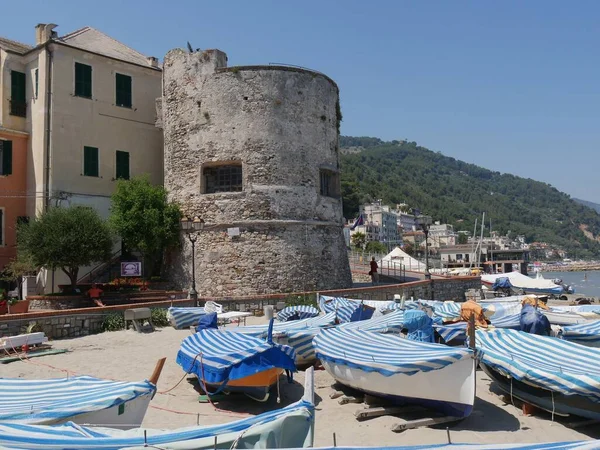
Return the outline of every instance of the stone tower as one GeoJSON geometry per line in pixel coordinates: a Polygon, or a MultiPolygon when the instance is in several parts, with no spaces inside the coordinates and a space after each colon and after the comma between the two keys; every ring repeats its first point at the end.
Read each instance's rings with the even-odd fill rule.
{"type": "MultiPolygon", "coordinates": [[[[162,117],[165,152],[165,187],[187,216],[201,218],[207,223],[196,242],[196,288],[200,296],[229,296],[340,288],[351,286],[351,277],[342,228],[343,223],[339,171],[338,129],[340,120],[338,87],[330,78],[317,72],[286,66],[253,66],[227,67],[227,56],[219,50],[189,53],[177,48],[165,56],[163,78],[162,117]]],[[[191,285],[191,245],[184,238],[181,252],[174,257],[171,275],[184,288],[191,285]]]]}

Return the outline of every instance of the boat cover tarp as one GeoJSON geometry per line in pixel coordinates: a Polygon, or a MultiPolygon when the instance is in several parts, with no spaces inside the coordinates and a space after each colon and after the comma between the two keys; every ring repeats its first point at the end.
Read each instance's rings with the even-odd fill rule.
{"type": "Polygon", "coordinates": [[[68,378],[37,380],[33,380],[9,378],[0,378],[0,421],[15,421],[32,424],[57,421],[81,414],[103,410],[126,402],[141,396],[154,394],[156,387],[148,381],[132,382],[123,382],[100,379],[88,376],[77,376],[68,378]]]}
{"type": "MultiPolygon", "coordinates": [[[[275,322],[273,325],[273,333],[286,333],[291,330],[299,330],[324,327],[334,325],[336,316],[334,311],[327,314],[307,319],[284,322],[275,322]]],[[[256,325],[240,326],[226,329],[228,331],[238,333],[246,334],[257,337],[266,338],[268,331],[268,324],[264,324],[262,325],[256,325]]]]}
{"type": "Polygon", "coordinates": [[[596,314],[600,315],[600,305],[578,305],[574,306],[553,306],[551,309],[554,311],[559,311],[572,312],[582,314],[596,314]]]}
{"type": "Polygon", "coordinates": [[[496,329],[488,331],[476,330],[477,348],[481,350],[481,362],[502,374],[543,389],[559,392],[565,395],[582,395],[600,403],[600,350],[547,336],[534,335],[519,331],[506,329],[496,329]]]}
{"type": "Polygon", "coordinates": [[[283,309],[278,313],[277,318],[279,321],[284,322],[292,320],[300,320],[315,317],[319,315],[319,310],[313,306],[309,305],[299,305],[295,306],[290,306],[283,309]]]}
{"type": "Polygon", "coordinates": [[[408,340],[397,335],[376,333],[360,330],[347,330],[335,328],[321,331],[313,340],[317,356],[322,361],[329,361],[371,372],[378,372],[386,376],[401,373],[409,375],[443,368],[458,361],[472,356],[472,351],[466,348],[448,347],[450,346],[408,340]]]}
{"type": "Polygon", "coordinates": [[[208,383],[222,383],[243,378],[271,368],[279,368],[295,371],[295,353],[293,347],[270,343],[264,340],[250,335],[228,331],[205,329],[184,339],[178,352],[176,362],[188,373],[193,373],[208,383]]]}
{"type": "Polygon", "coordinates": [[[590,321],[586,323],[568,326],[563,326],[559,332],[558,336],[563,339],[585,345],[594,346],[600,346],[600,320],[590,321]]]}
{"type": "Polygon", "coordinates": [[[216,312],[212,312],[204,315],[200,317],[196,331],[197,332],[204,329],[218,329],[218,320],[216,312]]]}
{"type": "MultiPolygon", "coordinates": [[[[403,327],[404,315],[404,311],[395,311],[388,314],[361,321],[349,322],[338,325],[337,328],[349,330],[362,330],[383,333],[400,333],[403,327]]],[[[326,327],[314,327],[312,328],[299,328],[293,329],[283,332],[287,338],[287,344],[293,347],[299,355],[306,359],[316,359],[315,350],[312,342],[315,336],[321,332],[326,327]]]]}
{"type": "Polygon", "coordinates": [[[522,289],[527,292],[536,293],[541,293],[558,295],[562,294],[564,290],[562,286],[556,284],[549,280],[542,278],[538,278],[534,279],[522,274],[516,271],[500,274],[487,274],[481,276],[482,283],[492,287],[499,278],[507,278],[512,286],[517,289],[522,289]]]}
{"type": "Polygon", "coordinates": [[[404,326],[407,330],[407,339],[423,342],[434,342],[433,320],[423,311],[419,310],[411,310],[404,313],[404,326]]]}
{"type": "Polygon", "coordinates": [[[500,289],[510,289],[512,286],[510,280],[506,277],[501,277],[497,278],[492,286],[492,291],[496,291],[500,289]]]}
{"type": "Polygon", "coordinates": [[[545,336],[549,336],[551,332],[551,327],[550,322],[546,316],[536,308],[529,304],[525,304],[522,308],[520,315],[520,330],[528,333],[545,336]]]}
{"type": "Polygon", "coordinates": [[[167,318],[175,329],[180,329],[198,325],[200,318],[207,313],[203,307],[170,307],[167,311],[167,318]]]}
{"type": "Polygon", "coordinates": [[[268,448],[311,447],[313,442],[312,438],[314,422],[314,405],[305,399],[291,405],[255,416],[224,424],[190,427],[171,430],[143,429],[139,428],[125,431],[107,428],[79,426],[70,422],[63,425],[49,426],[0,423],[0,448],[17,449],[115,449],[176,448],[180,450],[211,449],[215,448],[215,435],[220,448],[230,448],[239,436],[237,448],[268,448]]]}
{"type": "MultiPolygon", "coordinates": [[[[447,344],[448,343],[455,340],[460,341],[464,341],[466,337],[467,322],[455,322],[457,323],[445,324],[435,324],[434,328],[447,344]]],[[[491,319],[491,323],[494,327],[499,328],[516,329],[517,331],[520,327],[520,313],[506,315],[496,318],[496,313],[491,319]]]]}
{"type": "Polygon", "coordinates": [[[341,297],[333,297],[320,295],[318,303],[321,311],[325,313],[336,312],[338,321],[342,323],[347,322],[370,319],[371,317],[378,316],[389,310],[395,302],[393,301],[367,300],[349,299],[341,297]],[[362,311],[358,310],[361,304],[368,306],[376,310],[369,316],[362,311]]]}

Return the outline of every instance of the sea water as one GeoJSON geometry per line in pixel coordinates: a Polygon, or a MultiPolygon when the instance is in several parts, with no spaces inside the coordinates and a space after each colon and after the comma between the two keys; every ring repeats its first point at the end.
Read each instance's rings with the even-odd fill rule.
{"type": "Polygon", "coordinates": [[[600,297],[600,271],[595,270],[593,271],[561,272],[544,272],[543,275],[545,279],[555,279],[557,278],[562,280],[564,284],[573,286],[575,290],[575,293],[584,296],[600,297]]]}

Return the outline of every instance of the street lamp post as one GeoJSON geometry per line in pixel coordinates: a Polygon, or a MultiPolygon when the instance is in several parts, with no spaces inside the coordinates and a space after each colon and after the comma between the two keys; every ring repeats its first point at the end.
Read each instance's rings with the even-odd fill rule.
{"type": "Polygon", "coordinates": [[[428,242],[429,228],[432,223],[432,216],[420,215],[415,218],[416,223],[420,226],[423,231],[425,235],[425,262],[426,266],[424,275],[426,280],[431,280],[431,274],[429,270],[429,246],[428,242]]]}
{"type": "Polygon", "coordinates": [[[187,236],[191,244],[192,250],[192,285],[188,295],[188,298],[197,302],[198,294],[196,290],[195,273],[195,246],[198,236],[198,232],[202,231],[204,227],[204,220],[195,216],[193,220],[189,220],[186,216],[181,221],[181,229],[187,236]]]}

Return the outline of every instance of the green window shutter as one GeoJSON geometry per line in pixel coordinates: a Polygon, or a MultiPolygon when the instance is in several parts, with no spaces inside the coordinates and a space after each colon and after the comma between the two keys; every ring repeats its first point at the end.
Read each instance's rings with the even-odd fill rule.
{"type": "Polygon", "coordinates": [[[2,162],[1,172],[0,175],[12,175],[12,141],[4,140],[0,140],[0,147],[2,162]]]}
{"type": "Polygon", "coordinates": [[[130,176],[129,152],[116,151],[116,179],[122,179],[129,180],[130,176]]]}
{"type": "Polygon", "coordinates": [[[92,68],[91,66],[79,63],[75,63],[75,95],[80,97],[91,98],[92,96],[92,68]]]}
{"type": "Polygon", "coordinates": [[[99,177],[99,167],[98,152],[98,148],[85,146],[84,149],[84,176],[99,177]]]}
{"type": "Polygon", "coordinates": [[[116,105],[118,106],[130,108],[132,107],[132,78],[129,76],[117,73],[115,75],[116,99],[116,105]]]}
{"type": "Polygon", "coordinates": [[[39,88],[39,69],[35,69],[35,83],[34,88],[35,96],[36,100],[38,98],[39,88]]]}
{"type": "Polygon", "coordinates": [[[11,99],[13,102],[26,103],[26,78],[25,73],[15,71],[11,71],[11,99]]]}

